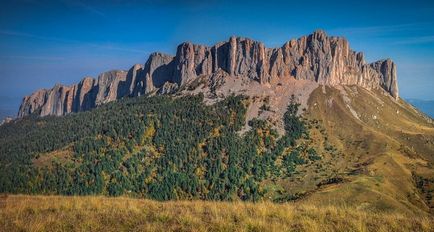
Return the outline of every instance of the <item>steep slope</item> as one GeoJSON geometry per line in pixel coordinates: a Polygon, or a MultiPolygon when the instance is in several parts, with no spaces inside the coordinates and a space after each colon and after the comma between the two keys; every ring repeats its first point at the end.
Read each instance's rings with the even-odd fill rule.
{"type": "Polygon", "coordinates": [[[158,53],[152,53],[144,66],[134,65],[128,72],[116,70],[103,73],[95,80],[91,78],[85,78],[78,84],[70,86],[57,85],[51,89],[42,89],[24,98],[18,113],[18,118],[34,113],[42,116],[51,115],[62,115],[72,112],[84,111],[102,104],[124,97],[133,97],[153,93],[169,93],[201,78],[212,80],[216,75],[235,78],[243,78],[250,82],[255,82],[265,85],[291,78],[298,80],[306,80],[326,85],[358,85],[368,89],[383,89],[396,99],[399,97],[395,64],[389,59],[367,64],[364,59],[363,53],[351,51],[347,40],[340,37],[329,37],[324,32],[319,30],[310,35],[289,41],[279,48],[266,48],[263,43],[245,38],[231,37],[228,41],[219,43],[211,47],[189,43],[183,43],[178,46],[175,56],[158,53]]]}
{"type": "Polygon", "coordinates": [[[426,117],[410,105],[401,100],[395,101],[378,91],[371,92],[356,86],[342,86],[337,88],[318,88],[312,94],[309,100],[309,107],[307,115],[311,118],[321,120],[328,134],[328,141],[341,149],[347,164],[347,171],[343,176],[347,181],[323,189],[312,195],[307,201],[311,201],[321,204],[344,204],[384,211],[393,211],[398,209],[402,211],[433,211],[434,203],[431,196],[434,182],[434,170],[432,166],[434,159],[434,125],[431,119],[426,117]],[[423,182],[417,184],[418,180],[423,182]]]}
{"type": "Polygon", "coordinates": [[[234,200],[238,199],[256,201],[264,198],[264,194],[269,194],[273,200],[282,201],[294,197],[288,192],[279,192],[260,185],[265,181],[290,176],[298,164],[307,164],[319,159],[314,147],[308,144],[298,145],[297,141],[309,135],[304,122],[297,114],[298,104],[291,100],[284,117],[285,135],[280,137],[267,121],[256,119],[249,121],[250,128],[242,137],[239,133],[245,123],[246,111],[251,100],[245,96],[230,96],[214,105],[205,105],[203,95],[173,98],[168,96],[141,97],[122,100],[104,105],[94,110],[60,117],[27,117],[0,127],[0,188],[2,192],[21,193],[38,193],[74,195],[105,194],[114,196],[126,194],[131,196],[152,198],[159,200],[185,199],[234,200]]]}

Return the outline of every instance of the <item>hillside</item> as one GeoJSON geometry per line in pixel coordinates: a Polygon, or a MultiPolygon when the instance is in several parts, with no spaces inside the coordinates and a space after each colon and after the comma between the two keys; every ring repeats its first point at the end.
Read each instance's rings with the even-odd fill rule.
{"type": "MultiPolygon", "coordinates": [[[[249,121],[250,129],[242,135],[238,134],[244,126],[249,99],[244,96],[231,96],[220,102],[210,106],[203,104],[203,95],[174,98],[163,96],[128,99],[105,105],[93,111],[61,117],[26,118],[1,126],[1,189],[6,192],[19,193],[37,193],[74,195],[105,194],[114,196],[125,195],[163,200],[178,199],[247,200],[257,201],[267,196],[276,201],[284,201],[298,197],[298,193],[289,193],[279,185],[274,184],[274,180],[289,177],[294,173],[297,165],[314,163],[321,160],[314,147],[304,141],[311,141],[306,126],[311,124],[297,115],[299,105],[292,99],[284,118],[286,135],[280,136],[267,120],[254,119],[249,121]]],[[[333,173],[327,173],[317,181],[329,178],[333,173]]]]}
{"type": "Polygon", "coordinates": [[[434,158],[434,128],[433,121],[402,100],[393,101],[387,96],[378,92],[371,92],[354,86],[337,89],[324,88],[316,90],[311,96],[310,101],[309,115],[322,121],[326,130],[330,136],[329,141],[337,147],[341,149],[348,164],[347,175],[348,181],[337,186],[329,187],[312,196],[311,200],[318,200],[331,199],[340,201],[341,203],[358,205],[362,207],[371,207],[387,211],[399,208],[404,211],[421,209],[425,211],[432,211],[434,205],[432,199],[434,176],[432,165],[434,158]]]}

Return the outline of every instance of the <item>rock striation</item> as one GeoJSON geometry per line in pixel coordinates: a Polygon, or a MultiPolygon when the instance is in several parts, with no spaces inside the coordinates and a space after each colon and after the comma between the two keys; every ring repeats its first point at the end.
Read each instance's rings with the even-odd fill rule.
{"type": "Polygon", "coordinates": [[[346,38],[329,36],[321,29],[312,34],[288,41],[281,48],[266,48],[263,43],[246,38],[232,37],[228,41],[219,43],[213,46],[198,45],[186,42],[178,45],[175,56],[159,53],[152,53],[144,65],[135,64],[129,71],[114,70],[100,74],[96,80],[87,76],[77,84],[70,86],[65,86],[57,84],[51,89],[41,89],[28,96],[24,97],[17,116],[22,117],[34,113],[41,116],[52,115],[64,115],[71,112],[78,112],[88,110],[102,104],[124,97],[134,97],[151,93],[164,94],[169,94],[201,77],[212,78],[217,73],[223,72],[230,76],[244,78],[264,84],[270,84],[282,78],[292,78],[313,81],[323,85],[356,85],[369,89],[382,89],[397,100],[399,96],[396,71],[396,65],[389,59],[369,63],[365,62],[363,53],[352,51],[346,38]]]}

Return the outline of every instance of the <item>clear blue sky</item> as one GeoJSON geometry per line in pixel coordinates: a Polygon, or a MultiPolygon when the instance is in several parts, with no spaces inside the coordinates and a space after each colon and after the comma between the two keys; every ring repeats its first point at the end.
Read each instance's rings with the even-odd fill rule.
{"type": "Polygon", "coordinates": [[[155,1],[101,1],[67,0],[52,1],[40,0],[0,0],[0,111],[16,113],[22,97],[40,88],[51,88],[55,83],[70,84],[77,82],[86,75],[96,77],[99,73],[112,69],[127,69],[136,63],[145,63],[150,52],[159,51],[174,54],[177,44],[186,41],[210,45],[223,40],[227,40],[231,35],[243,36],[262,41],[269,47],[278,47],[288,40],[310,33],[319,28],[324,29],[328,34],[346,37],[354,50],[363,51],[368,62],[384,58],[392,58],[398,65],[399,85],[402,97],[434,100],[434,1],[388,1],[394,3],[385,3],[367,0],[357,4],[350,1],[233,1],[155,1]]]}

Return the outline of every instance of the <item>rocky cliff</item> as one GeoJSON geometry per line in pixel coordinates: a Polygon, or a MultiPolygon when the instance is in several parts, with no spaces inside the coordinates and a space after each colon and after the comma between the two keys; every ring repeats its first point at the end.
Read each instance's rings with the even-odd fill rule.
{"type": "Polygon", "coordinates": [[[18,113],[18,118],[34,113],[41,115],[62,115],[72,112],[84,111],[105,103],[124,97],[133,97],[151,93],[157,93],[164,94],[171,93],[200,77],[211,78],[214,74],[224,72],[229,76],[246,78],[264,84],[271,84],[282,78],[292,78],[316,82],[323,85],[356,85],[369,89],[383,89],[395,99],[399,98],[396,71],[396,65],[389,59],[375,62],[370,64],[365,62],[363,53],[352,51],[347,40],[341,37],[328,37],[325,32],[319,30],[310,35],[289,41],[279,48],[266,48],[263,43],[246,38],[232,37],[228,41],[219,43],[211,47],[189,43],[183,43],[177,47],[176,56],[159,53],[152,53],[144,65],[134,65],[128,72],[116,70],[100,74],[96,80],[89,77],[84,78],[80,83],[70,86],[55,85],[52,89],[42,89],[24,98],[18,113]]]}

